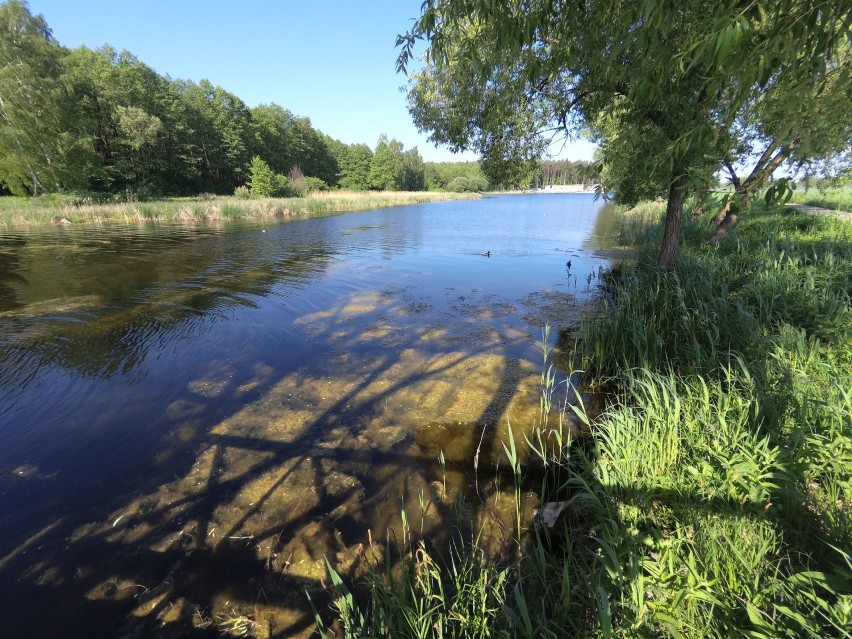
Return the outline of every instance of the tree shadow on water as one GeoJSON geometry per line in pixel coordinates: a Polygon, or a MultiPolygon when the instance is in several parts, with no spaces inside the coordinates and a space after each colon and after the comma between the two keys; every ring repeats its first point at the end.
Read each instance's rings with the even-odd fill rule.
{"type": "MultiPolygon", "coordinates": [[[[3,630],[18,638],[41,637],[219,636],[234,623],[256,636],[306,636],[315,622],[305,593],[309,592],[319,610],[327,610],[323,560],[326,556],[346,577],[356,579],[364,570],[361,549],[370,532],[381,543],[388,531],[399,530],[399,510],[415,511],[419,493],[436,505],[422,532],[439,540],[446,509],[434,495],[432,464],[408,433],[379,446],[392,429],[369,431],[373,421],[393,422],[393,415],[381,417],[395,393],[423,378],[419,371],[388,379],[399,357],[372,359],[372,367],[306,420],[297,417],[308,407],[300,405],[277,419],[294,421],[281,433],[251,432],[252,419],[236,420],[241,411],[262,402],[284,403],[283,378],[272,377],[246,391],[243,379],[233,379],[221,393],[205,400],[205,418],[191,417],[193,437],[176,442],[181,450],[147,465],[149,474],[116,497],[106,489],[97,503],[73,501],[28,520],[17,547],[0,560],[0,591],[8,611],[3,630]]],[[[477,422],[491,423],[506,410],[522,378],[506,366],[477,422]]],[[[484,350],[453,353],[429,368],[427,376],[449,374],[484,350]]],[[[491,455],[496,442],[483,439],[484,450],[491,455]]],[[[62,486],[53,485],[61,499],[62,486]]]]}

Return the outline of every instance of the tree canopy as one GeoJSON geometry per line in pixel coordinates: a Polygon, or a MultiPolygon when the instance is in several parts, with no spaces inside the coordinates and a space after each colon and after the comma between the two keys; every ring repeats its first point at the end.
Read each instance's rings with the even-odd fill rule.
{"type": "Polygon", "coordinates": [[[346,145],[314,128],[309,118],[295,115],[278,104],[263,104],[250,108],[238,96],[206,80],[181,80],[161,75],[128,51],[106,46],[96,50],[80,47],[69,51],[54,40],[44,17],[32,15],[24,1],[0,2],[0,187],[22,195],[54,191],[87,190],[144,197],[163,194],[230,193],[264,175],[260,159],[275,176],[275,184],[251,189],[256,193],[283,193],[296,184],[285,184],[286,176],[298,171],[305,189],[327,186],[359,189],[378,188],[401,188],[416,190],[425,188],[425,167],[416,148],[407,150],[394,138],[379,141],[379,162],[389,166],[373,168],[373,150],[362,144],[346,145]]]}
{"type": "Polygon", "coordinates": [[[417,126],[438,143],[479,152],[491,179],[502,170],[518,170],[541,154],[551,132],[585,133],[601,142],[604,184],[626,201],[664,193],[668,198],[665,235],[659,261],[666,268],[674,264],[685,196],[689,190],[711,178],[737,146],[736,123],[750,105],[760,103],[762,96],[793,86],[820,95],[830,74],[838,94],[849,95],[849,65],[838,54],[849,49],[850,5],[826,0],[777,0],[745,4],[735,0],[686,0],[674,4],[647,0],[505,0],[426,0],[412,30],[397,40],[402,47],[397,66],[404,71],[412,59],[416,40],[427,39],[426,66],[413,74],[409,92],[410,110],[417,126]]]}
{"type": "Polygon", "coordinates": [[[64,52],[56,43],[44,19],[30,14],[25,4],[17,0],[0,4],[0,122],[0,173],[2,181],[14,193],[23,194],[54,190],[66,185],[79,185],[85,183],[89,167],[94,159],[84,130],[75,98],[64,77],[63,58],[64,52]]]}

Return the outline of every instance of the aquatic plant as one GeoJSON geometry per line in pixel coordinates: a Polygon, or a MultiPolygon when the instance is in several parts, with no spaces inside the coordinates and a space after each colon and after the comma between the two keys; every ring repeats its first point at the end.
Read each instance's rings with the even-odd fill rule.
{"type": "Polygon", "coordinates": [[[168,198],[144,202],[111,202],[99,203],[89,200],[35,199],[28,201],[21,198],[0,198],[0,228],[63,223],[84,224],[104,224],[150,222],[172,222],[193,223],[239,219],[259,220],[301,218],[419,203],[457,199],[472,199],[480,196],[473,194],[430,192],[374,192],[312,191],[304,197],[282,198],[246,199],[236,196],[185,198],[168,198]]]}

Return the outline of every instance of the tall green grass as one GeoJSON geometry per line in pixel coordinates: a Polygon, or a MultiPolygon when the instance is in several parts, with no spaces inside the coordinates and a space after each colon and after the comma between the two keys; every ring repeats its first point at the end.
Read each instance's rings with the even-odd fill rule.
{"type": "MultiPolygon", "coordinates": [[[[373,570],[368,594],[360,604],[344,589],[335,598],[339,619],[366,620],[352,636],[413,637],[848,637],[852,631],[852,263],[852,223],[759,205],[746,213],[732,236],[717,248],[705,243],[709,228],[698,219],[687,222],[682,254],[674,270],[665,273],[654,266],[659,226],[652,215],[626,220],[623,228],[638,245],[638,262],[609,275],[604,293],[610,307],[604,317],[584,327],[581,357],[590,375],[613,390],[611,405],[591,426],[591,437],[571,437],[564,427],[568,420],[588,421],[583,407],[559,398],[577,394],[549,365],[547,339],[538,344],[544,355],[541,414],[526,442],[542,468],[541,501],[565,506],[554,526],[519,521],[517,540],[521,554],[498,566],[473,543],[455,546],[442,564],[441,553],[421,541],[399,549],[400,569],[390,559],[373,570]],[[475,628],[447,623],[456,610],[469,610],[474,601],[483,601],[475,628]],[[388,618],[411,620],[391,626],[388,618]],[[416,576],[427,569],[429,580],[416,576]]],[[[504,448],[511,463],[521,442],[508,441],[504,448]]]]}
{"type": "Polygon", "coordinates": [[[818,188],[811,188],[806,190],[800,187],[793,191],[791,201],[795,203],[831,209],[841,211],[852,212],[852,187],[848,186],[844,187],[818,188]]]}
{"type": "Polygon", "coordinates": [[[697,221],[689,222],[684,253],[673,272],[661,272],[653,266],[653,245],[644,246],[637,266],[610,280],[611,305],[605,319],[585,328],[584,342],[591,369],[619,389],[619,399],[596,425],[595,477],[616,507],[612,536],[600,539],[629,579],[611,583],[610,601],[616,602],[613,631],[632,628],[655,634],[676,633],[683,636],[848,636],[852,621],[852,523],[852,254],[852,224],[766,206],[749,210],[731,238],[716,250],[699,241],[707,229],[697,221]],[[637,583],[645,592],[644,602],[636,596],[637,583]]]}

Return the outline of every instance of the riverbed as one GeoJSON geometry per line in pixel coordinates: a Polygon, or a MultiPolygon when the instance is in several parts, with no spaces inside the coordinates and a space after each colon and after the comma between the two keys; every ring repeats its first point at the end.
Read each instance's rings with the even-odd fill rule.
{"type": "Polygon", "coordinates": [[[72,228],[43,227],[0,233],[0,588],[4,603],[4,634],[17,637],[218,636],[228,619],[246,618],[251,636],[306,636],[314,621],[304,591],[322,594],[325,558],[355,579],[366,548],[403,535],[401,511],[416,534],[439,539],[458,493],[490,496],[489,507],[468,506],[474,526],[488,530],[482,542],[499,554],[511,538],[513,506],[503,504],[498,468],[510,422],[519,433],[537,418],[541,359],[535,344],[547,324],[566,356],[607,260],[594,249],[602,205],[586,194],[536,194],[415,205],[279,224],[143,225],[72,228]]]}

